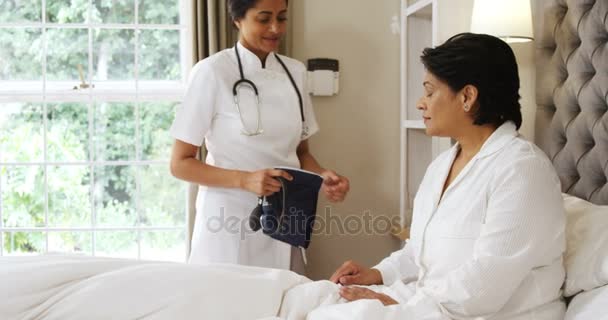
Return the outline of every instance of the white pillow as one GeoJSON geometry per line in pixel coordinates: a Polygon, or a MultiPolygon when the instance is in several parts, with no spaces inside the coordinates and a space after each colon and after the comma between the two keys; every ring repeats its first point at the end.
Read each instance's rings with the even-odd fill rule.
{"type": "Polygon", "coordinates": [[[608,284],[608,206],[598,206],[576,197],[564,194],[564,202],[567,218],[566,234],[567,240],[567,248],[565,256],[566,279],[564,296],[571,296],[581,291],[587,291],[608,284]]]}

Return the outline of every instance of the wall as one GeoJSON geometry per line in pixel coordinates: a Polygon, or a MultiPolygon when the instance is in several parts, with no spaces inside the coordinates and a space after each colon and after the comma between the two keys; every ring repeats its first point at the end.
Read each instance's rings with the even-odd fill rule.
{"type": "MultiPolygon", "coordinates": [[[[313,153],[324,166],[335,170],[349,178],[351,182],[351,191],[345,203],[330,206],[322,197],[318,214],[322,219],[330,209],[332,216],[344,220],[351,216],[363,221],[365,212],[375,218],[383,217],[394,218],[399,217],[399,64],[400,44],[398,35],[391,32],[392,17],[399,14],[400,0],[367,1],[363,0],[290,0],[292,24],[291,52],[293,57],[302,61],[316,57],[328,57],[340,60],[340,93],[333,97],[314,97],[313,101],[321,131],[310,140],[313,153]]],[[[351,234],[333,228],[317,232],[308,251],[308,275],[314,279],[327,278],[345,260],[350,259],[372,266],[391,252],[399,248],[400,243],[388,234],[351,234]]],[[[520,131],[528,139],[533,140],[534,128],[534,56],[532,43],[512,45],[520,67],[523,125],[520,131]]],[[[441,43],[455,33],[469,30],[473,0],[440,0],[439,13],[440,22],[438,39],[441,43]]]]}
{"type": "MultiPolygon", "coordinates": [[[[349,216],[357,217],[362,221],[366,212],[373,217],[398,217],[399,187],[399,35],[391,32],[391,18],[399,13],[399,1],[329,0],[297,0],[289,2],[292,13],[292,56],[302,61],[322,56],[340,60],[340,93],[333,97],[314,97],[313,102],[321,131],[310,139],[311,150],[323,166],[336,170],[351,180],[351,192],[344,203],[330,207],[332,214],[344,220],[349,216]]],[[[315,235],[308,251],[308,275],[315,279],[327,278],[345,259],[353,259],[371,266],[399,247],[399,242],[388,234],[364,235],[345,234],[334,228],[315,235]]],[[[328,204],[321,196],[319,216],[323,216],[328,204]]],[[[355,222],[351,220],[352,226],[356,227],[355,222]]]]}
{"type": "MultiPolygon", "coordinates": [[[[522,107],[521,111],[523,118],[522,125],[519,131],[524,137],[531,141],[534,141],[534,135],[535,111],[537,106],[535,102],[535,75],[534,52],[534,42],[528,42],[526,43],[514,43],[510,45],[513,50],[517,60],[520,79],[520,94],[521,98],[520,103],[522,107]]],[[[470,18],[472,14],[474,0],[438,0],[440,4],[438,13],[439,15],[439,24],[438,41],[440,44],[456,33],[470,31],[470,18]]],[[[533,0],[531,3],[534,9],[535,2],[533,0]]]]}

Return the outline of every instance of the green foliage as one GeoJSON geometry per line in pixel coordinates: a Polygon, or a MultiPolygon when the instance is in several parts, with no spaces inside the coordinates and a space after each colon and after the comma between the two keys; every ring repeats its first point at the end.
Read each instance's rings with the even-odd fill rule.
{"type": "Polygon", "coordinates": [[[21,250],[16,252],[30,253],[35,252],[43,252],[45,248],[46,237],[43,233],[39,232],[31,233],[20,232],[16,232],[11,234],[7,233],[4,233],[3,236],[5,247],[17,247],[21,250]]]}
{"type": "Polygon", "coordinates": [[[88,4],[89,0],[46,0],[47,14],[47,21],[54,23],[83,23],[87,21],[88,11],[88,4]]]}
{"type": "Polygon", "coordinates": [[[140,67],[140,78],[145,79],[155,79],[178,80],[180,75],[180,66],[178,62],[180,61],[179,50],[179,31],[173,30],[140,30],[140,54],[141,58],[140,67]],[[165,63],[166,59],[174,63],[165,63]]]}
{"type": "Polygon", "coordinates": [[[120,231],[121,232],[97,232],[97,247],[96,249],[98,254],[106,256],[108,255],[122,257],[128,257],[133,258],[137,253],[137,233],[120,231]]]}
{"type": "MultiPolygon", "coordinates": [[[[142,225],[147,226],[177,227],[185,225],[185,185],[171,177],[166,164],[135,166],[95,165],[93,176],[87,164],[76,164],[67,166],[48,165],[46,184],[43,166],[1,166],[3,223],[4,227],[45,227],[44,208],[45,204],[44,193],[48,189],[49,227],[87,227],[92,225],[122,227],[142,225]],[[91,188],[92,192],[96,219],[92,220],[91,188]],[[140,185],[138,194],[136,186],[137,177],[140,185]],[[140,211],[136,210],[136,198],[139,203],[140,211]]],[[[82,116],[83,104],[66,103],[47,107],[47,140],[49,156],[57,160],[66,162],[88,160],[87,117],[82,116]]],[[[22,112],[11,112],[0,117],[0,129],[3,134],[0,146],[5,161],[30,161],[38,158],[39,150],[25,147],[30,142],[43,140],[43,133],[40,129],[40,105],[24,104],[19,107],[22,112]]],[[[97,135],[108,138],[96,140],[95,148],[106,154],[99,159],[112,160],[135,159],[133,155],[135,144],[135,121],[132,104],[115,104],[105,110],[101,121],[95,125],[97,135]]],[[[175,103],[142,103],[139,122],[142,152],[138,158],[152,160],[167,160],[171,142],[168,133],[175,107],[175,103]]],[[[45,238],[23,233],[16,233],[12,236],[5,233],[4,248],[6,252],[35,252],[45,249],[40,243],[45,238]]],[[[159,248],[171,248],[182,243],[184,239],[183,232],[167,232],[149,236],[145,243],[159,248]]],[[[119,233],[107,237],[103,247],[106,252],[122,252],[134,245],[130,233],[119,233]]],[[[69,251],[87,250],[91,245],[78,234],[63,233],[57,236],[62,242],[61,247],[69,251]]]]}
{"type": "MultiPolygon", "coordinates": [[[[42,28],[0,28],[0,80],[42,80],[43,59],[42,55],[44,42],[42,36],[42,28]]],[[[131,29],[111,29],[101,28],[92,30],[90,35],[93,46],[93,77],[97,80],[132,80],[135,76],[135,31],[131,29]]],[[[88,55],[89,33],[88,29],[68,29],[46,28],[47,68],[47,80],[78,80],[78,65],[83,66],[85,78],[88,78],[88,55]]],[[[179,80],[181,75],[179,48],[180,30],[149,30],[139,30],[139,67],[140,79],[151,80],[179,80]]],[[[91,9],[91,23],[134,23],[134,0],[95,0],[91,9]]],[[[89,0],[47,0],[47,21],[53,23],[84,23],[88,20],[89,0]]],[[[140,24],[179,24],[178,1],[139,1],[140,24]]],[[[0,22],[22,22],[33,21],[40,22],[40,4],[30,5],[31,1],[4,0],[0,2],[0,22]]]]}
{"type": "Polygon", "coordinates": [[[7,227],[17,227],[22,226],[35,227],[44,226],[44,186],[43,182],[44,176],[43,170],[37,166],[29,167],[3,167],[0,171],[2,178],[2,185],[3,225],[7,227]]]}
{"type": "MultiPolygon", "coordinates": [[[[92,103],[22,103],[0,104],[0,162],[36,162],[49,161],[67,163],[71,165],[34,165],[0,166],[2,209],[2,226],[11,228],[56,227],[60,228],[102,226],[124,227],[140,226],[183,227],[185,223],[185,185],[169,175],[168,164],[127,166],[121,165],[101,165],[97,161],[168,160],[172,141],[168,132],[174,114],[175,102],[112,102],[96,101],[92,103]],[[48,213],[48,221],[44,214],[46,206],[48,213]],[[43,150],[46,141],[46,160],[43,150]],[[90,165],[85,161],[95,161],[90,165]]],[[[0,27],[0,80],[41,80],[45,64],[47,80],[79,81],[78,65],[82,65],[85,78],[92,71],[93,80],[133,80],[135,76],[135,45],[139,46],[139,77],[148,80],[181,80],[179,30],[144,30],[95,28],[46,28],[0,27]],[[92,64],[89,68],[89,42],[92,42],[92,64]],[[46,43],[47,57],[41,56],[46,43]]],[[[135,23],[134,0],[93,0],[89,11],[89,0],[46,0],[46,20],[52,23],[135,23]]],[[[182,250],[185,236],[182,230],[139,232],[100,231],[95,234],[97,254],[135,257],[139,242],[147,255],[182,250]]],[[[27,253],[45,251],[47,236],[49,250],[92,253],[92,232],[14,232],[1,234],[5,253],[27,253]]],[[[41,0],[0,0],[0,22],[41,22],[41,0]]],[[[139,23],[178,24],[178,1],[142,0],[139,4],[139,23]]]]}
{"type": "Polygon", "coordinates": [[[140,23],[151,24],[179,24],[179,14],[177,5],[178,1],[177,0],[171,1],[147,0],[139,0],[140,23]]]}
{"type": "Polygon", "coordinates": [[[42,80],[42,46],[41,29],[27,28],[0,28],[0,80],[42,80]]]}
{"type": "Polygon", "coordinates": [[[132,104],[118,103],[97,103],[95,107],[94,134],[95,160],[117,161],[122,160],[131,160],[135,159],[136,143],[135,138],[135,106],[132,104]]]}
{"type": "Polygon", "coordinates": [[[93,5],[94,9],[92,13],[92,22],[115,23],[134,23],[134,0],[94,0],[93,5]]]}
{"type": "Polygon", "coordinates": [[[41,21],[41,0],[2,0],[0,3],[0,23],[11,22],[37,22],[41,21]]]}
{"type": "Polygon", "coordinates": [[[89,142],[88,125],[89,127],[88,105],[84,103],[62,103],[58,104],[47,104],[47,125],[50,132],[47,136],[47,158],[51,161],[60,161],[64,162],[77,161],[85,161],[89,159],[89,142]]]}
{"type": "Polygon", "coordinates": [[[50,166],[47,168],[48,182],[48,197],[49,219],[49,225],[55,227],[82,227],[89,226],[91,222],[90,182],[91,180],[89,166],[80,165],[76,166],[50,166]]]}
{"type": "MultiPolygon", "coordinates": [[[[97,80],[132,80],[135,76],[135,34],[134,30],[120,29],[95,29],[93,32],[93,65],[98,67],[94,68],[95,73],[94,78],[97,80]]],[[[169,61],[166,59],[160,63],[168,64],[179,63],[179,60],[175,61],[169,61]]]]}
{"type": "Polygon", "coordinates": [[[84,69],[88,64],[88,29],[49,29],[46,31],[47,45],[47,56],[46,67],[48,80],[79,80],[78,65],[82,65],[84,69]]]}

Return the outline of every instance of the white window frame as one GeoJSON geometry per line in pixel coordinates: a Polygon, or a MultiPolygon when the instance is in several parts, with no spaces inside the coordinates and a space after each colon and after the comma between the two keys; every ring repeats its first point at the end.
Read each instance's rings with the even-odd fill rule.
{"type": "MultiPolygon", "coordinates": [[[[43,107],[42,114],[47,115],[47,104],[54,102],[83,102],[92,104],[96,101],[110,102],[114,101],[127,102],[134,102],[134,119],[139,119],[140,103],[151,101],[181,102],[192,61],[191,1],[179,0],[179,24],[174,25],[154,24],[139,24],[139,0],[134,0],[134,10],[135,20],[133,24],[73,23],[47,23],[46,18],[46,0],[41,0],[41,22],[9,23],[0,23],[0,27],[21,27],[40,28],[45,42],[47,28],[86,28],[90,34],[94,28],[112,29],[153,30],[180,30],[180,54],[182,73],[182,79],[177,81],[142,81],[138,80],[139,44],[139,34],[135,32],[134,64],[135,82],[134,90],[123,90],[120,81],[104,81],[104,90],[94,88],[74,90],[72,88],[76,83],[66,81],[56,82],[46,82],[46,58],[42,61],[42,90],[24,90],[21,88],[31,88],[31,83],[26,81],[0,81],[4,85],[14,85],[15,91],[5,90],[0,92],[0,103],[16,103],[20,102],[41,103],[43,107]]],[[[4,256],[4,233],[22,232],[26,233],[41,232],[46,234],[46,244],[44,253],[49,251],[49,232],[90,232],[92,237],[92,255],[96,256],[96,236],[98,232],[109,231],[126,231],[137,232],[138,243],[137,258],[141,259],[142,240],[141,235],[142,231],[183,231],[186,236],[184,240],[188,242],[188,208],[185,204],[184,217],[185,225],[174,227],[137,226],[133,227],[99,227],[95,225],[96,211],[93,194],[94,182],[93,177],[96,167],[123,165],[141,167],[148,165],[168,165],[168,160],[150,161],[135,160],[129,161],[98,161],[92,158],[93,152],[93,113],[89,107],[88,121],[89,139],[89,160],[77,162],[56,162],[47,160],[47,117],[43,116],[43,141],[44,145],[42,162],[0,162],[0,167],[18,166],[23,167],[40,166],[44,169],[45,189],[45,227],[11,228],[3,226],[2,184],[0,179],[0,256],[4,256]],[[90,169],[91,181],[90,191],[91,211],[91,227],[57,228],[48,226],[49,211],[48,204],[48,166],[86,166],[90,169]]],[[[93,50],[92,37],[89,35],[88,52],[88,76],[87,83],[93,83],[93,50]]],[[[141,220],[141,210],[139,202],[140,178],[136,172],[136,191],[135,206],[137,213],[137,221],[141,220]]],[[[140,127],[135,125],[136,153],[139,157],[141,148],[140,127]]],[[[184,260],[186,259],[188,244],[184,243],[184,260]]],[[[89,22],[93,0],[89,0],[89,22]]],[[[184,203],[187,203],[187,193],[184,191],[184,203]]],[[[42,55],[47,56],[45,43],[42,55]]],[[[37,86],[41,81],[35,81],[37,86]]]]}

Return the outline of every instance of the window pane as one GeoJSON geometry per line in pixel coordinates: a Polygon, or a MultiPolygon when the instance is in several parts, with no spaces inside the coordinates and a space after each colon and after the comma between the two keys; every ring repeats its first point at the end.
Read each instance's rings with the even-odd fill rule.
{"type": "Polygon", "coordinates": [[[87,21],[89,0],[46,0],[47,20],[48,22],[57,23],[82,23],[87,21]]]}
{"type": "Polygon", "coordinates": [[[99,81],[112,80],[131,80],[135,77],[134,73],[135,47],[134,30],[118,29],[94,29],[93,55],[94,73],[94,79],[99,81]]]}
{"type": "Polygon", "coordinates": [[[45,219],[44,208],[45,204],[44,187],[44,172],[42,166],[30,166],[6,167],[0,167],[0,183],[2,187],[2,218],[4,227],[41,227],[45,225],[45,219]]]}
{"type": "Polygon", "coordinates": [[[48,198],[49,226],[56,227],[80,227],[91,226],[90,176],[90,171],[88,166],[51,166],[47,168],[48,180],[48,198]]]}
{"type": "Polygon", "coordinates": [[[49,252],[74,253],[83,253],[92,254],[92,234],[89,232],[50,232],[49,235],[49,243],[48,248],[49,252]]]}
{"type": "Polygon", "coordinates": [[[34,162],[43,160],[43,129],[42,106],[38,104],[20,103],[13,103],[9,104],[0,104],[0,161],[5,162],[34,162]]]}
{"type": "Polygon", "coordinates": [[[94,141],[95,147],[95,159],[100,160],[112,161],[121,160],[130,160],[135,158],[135,146],[136,142],[135,135],[134,105],[126,103],[113,103],[101,102],[96,104],[95,109],[94,141]]]}
{"type": "Polygon", "coordinates": [[[140,46],[139,75],[140,79],[147,80],[153,79],[160,80],[176,80],[181,79],[180,62],[180,52],[179,39],[180,31],[176,30],[140,30],[140,46]]]}
{"type": "Polygon", "coordinates": [[[94,190],[96,214],[96,224],[99,226],[135,226],[137,219],[134,196],[136,192],[135,179],[135,168],[128,166],[105,166],[95,168],[95,183],[94,190]]]}
{"type": "Polygon", "coordinates": [[[141,180],[140,189],[141,193],[140,197],[141,219],[141,224],[149,226],[181,226],[185,225],[185,220],[186,188],[187,184],[171,176],[167,165],[142,166],[140,173],[141,180]]]}
{"type": "Polygon", "coordinates": [[[14,1],[2,0],[0,3],[0,23],[11,22],[41,22],[41,0],[30,0],[14,1]]]}
{"type": "Polygon", "coordinates": [[[185,234],[183,230],[174,230],[170,231],[142,231],[141,258],[148,260],[154,260],[173,261],[184,262],[186,257],[185,234]]]}
{"type": "Polygon", "coordinates": [[[0,68],[0,80],[42,80],[42,46],[41,29],[27,28],[0,28],[0,60],[3,64],[0,68]]]}
{"type": "Polygon", "coordinates": [[[179,90],[182,80],[180,44],[184,30],[179,26],[180,0],[0,0],[0,58],[0,94],[6,98],[14,97],[20,101],[45,101],[40,103],[24,102],[0,102],[0,220],[5,230],[0,232],[0,255],[14,255],[45,252],[47,248],[53,252],[92,253],[103,256],[135,258],[141,253],[148,259],[184,261],[186,245],[186,184],[172,177],[167,164],[173,141],[168,132],[174,116],[179,90]],[[134,226],[178,228],[173,231],[118,230],[134,226]],[[128,29],[136,22],[143,24],[170,24],[154,30],[128,29]],[[83,81],[90,84],[89,77],[94,85],[94,90],[71,90],[83,81]],[[146,165],[130,161],[155,160],[164,164],[146,165]],[[113,25],[83,26],[88,22],[113,25]],[[48,22],[38,29],[34,23],[48,22]],[[133,94],[139,82],[138,94],[133,94]],[[103,230],[88,230],[92,226],[103,230]],[[141,89],[154,87],[148,92],[141,89]]]}
{"type": "Polygon", "coordinates": [[[148,24],[179,24],[179,9],[178,11],[179,0],[139,0],[139,23],[148,24]]]}
{"type": "Polygon", "coordinates": [[[136,231],[130,231],[108,232],[105,231],[101,232],[96,232],[95,256],[137,259],[138,254],[138,236],[136,231]]]}
{"type": "Polygon", "coordinates": [[[140,103],[140,110],[141,154],[141,160],[168,160],[170,156],[173,139],[169,134],[169,130],[173,120],[177,103],[140,103]]]}
{"type": "Polygon", "coordinates": [[[51,104],[47,105],[47,124],[48,128],[47,135],[47,159],[51,161],[61,161],[65,162],[72,161],[85,161],[89,159],[89,146],[88,105],[79,103],[63,103],[59,104],[51,104]]]}
{"type": "Polygon", "coordinates": [[[47,80],[69,80],[80,84],[79,64],[82,69],[83,80],[88,82],[88,29],[73,29],[48,29],[47,32],[47,80]]]}
{"type": "Polygon", "coordinates": [[[29,233],[21,232],[3,232],[4,242],[4,255],[24,255],[42,253],[45,251],[46,245],[46,237],[44,233],[40,232],[29,233]]]}
{"type": "Polygon", "coordinates": [[[112,23],[134,23],[134,0],[94,0],[93,5],[92,18],[93,22],[112,23]]]}

